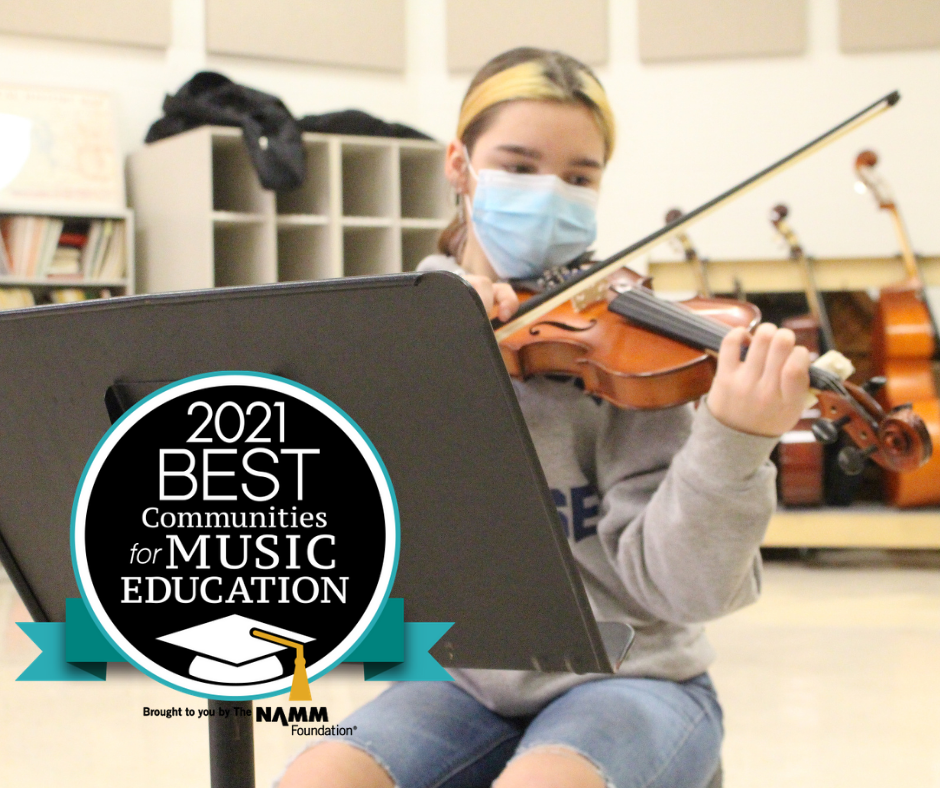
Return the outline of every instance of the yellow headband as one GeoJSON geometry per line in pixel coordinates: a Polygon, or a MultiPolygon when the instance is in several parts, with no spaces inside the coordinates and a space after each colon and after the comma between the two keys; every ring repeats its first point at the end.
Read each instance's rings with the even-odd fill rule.
{"type": "MultiPolygon", "coordinates": [[[[506,69],[491,76],[475,87],[464,100],[458,122],[457,137],[462,139],[465,130],[483,111],[501,102],[524,99],[570,101],[571,97],[559,86],[546,77],[538,61],[528,61],[506,69]]],[[[585,71],[579,71],[580,83],[578,92],[592,102],[604,140],[607,160],[612,156],[615,139],[615,122],[606,94],[598,81],[585,71]]]]}

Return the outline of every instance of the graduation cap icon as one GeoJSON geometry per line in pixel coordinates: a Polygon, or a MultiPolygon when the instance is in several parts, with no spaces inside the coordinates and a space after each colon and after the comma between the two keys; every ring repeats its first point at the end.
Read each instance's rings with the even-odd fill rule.
{"type": "Polygon", "coordinates": [[[228,616],[162,636],[157,639],[196,652],[188,671],[193,677],[220,684],[250,684],[275,679],[285,674],[280,660],[274,655],[292,646],[296,652],[294,678],[291,695],[294,700],[295,691],[304,691],[297,685],[301,684],[310,698],[302,644],[312,642],[314,638],[239,615],[233,614],[228,616]]]}

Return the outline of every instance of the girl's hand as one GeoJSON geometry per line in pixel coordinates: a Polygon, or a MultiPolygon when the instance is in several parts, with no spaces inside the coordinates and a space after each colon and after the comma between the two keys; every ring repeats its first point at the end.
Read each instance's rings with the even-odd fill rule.
{"type": "Polygon", "coordinates": [[[793,331],[766,323],[760,325],[751,338],[745,359],[741,361],[741,351],[748,336],[745,328],[734,328],[723,340],[718,357],[717,371],[706,403],[713,416],[728,427],[751,434],[776,437],[793,428],[805,407],[805,398],[809,388],[809,353],[805,347],[795,345],[793,331]]]}
{"type": "Polygon", "coordinates": [[[495,317],[504,322],[508,321],[517,310],[519,306],[518,296],[508,283],[500,282],[494,282],[485,276],[466,274],[465,278],[475,289],[483,302],[490,320],[495,317]]]}

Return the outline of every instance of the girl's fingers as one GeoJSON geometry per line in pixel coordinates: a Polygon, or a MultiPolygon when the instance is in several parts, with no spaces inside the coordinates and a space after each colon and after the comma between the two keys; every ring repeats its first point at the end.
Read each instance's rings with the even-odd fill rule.
{"type": "Polygon", "coordinates": [[[782,369],[789,358],[795,346],[795,335],[789,328],[779,328],[771,337],[762,372],[762,381],[774,390],[781,389],[780,378],[782,369]]]}
{"type": "Polygon", "coordinates": [[[742,364],[741,356],[743,347],[748,336],[747,329],[739,327],[731,330],[723,339],[720,348],[717,363],[717,374],[724,376],[733,374],[742,364]]]}
{"type": "Polygon", "coordinates": [[[758,326],[752,337],[743,366],[748,378],[754,383],[762,377],[772,338],[776,331],[776,327],[769,323],[765,323],[758,326]]]}
{"type": "Polygon", "coordinates": [[[512,316],[518,310],[519,304],[518,296],[510,285],[506,283],[493,283],[493,297],[497,315],[500,321],[505,322],[509,320],[512,316]]]}
{"type": "Polygon", "coordinates": [[[780,375],[780,389],[784,400],[791,402],[802,402],[809,388],[809,374],[808,370],[810,365],[809,352],[805,347],[795,346],[792,350],[782,367],[780,375]]]}
{"type": "Polygon", "coordinates": [[[490,318],[495,317],[495,305],[493,287],[492,281],[486,277],[477,275],[467,274],[465,277],[466,281],[474,288],[481,300],[487,313],[490,318]]]}

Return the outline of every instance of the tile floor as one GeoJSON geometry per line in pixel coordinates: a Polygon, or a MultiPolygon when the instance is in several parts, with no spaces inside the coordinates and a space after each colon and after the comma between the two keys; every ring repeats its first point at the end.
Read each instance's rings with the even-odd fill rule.
{"type": "MultiPolygon", "coordinates": [[[[710,633],[720,657],[712,672],[726,711],[725,784],[728,788],[799,786],[803,788],[884,788],[940,788],[940,554],[824,551],[804,560],[768,562],[762,601],[711,626],[710,633]]],[[[142,717],[142,706],[204,708],[205,701],[177,693],[125,666],[110,666],[108,682],[53,684],[14,681],[39,651],[13,623],[29,619],[8,580],[0,574],[0,786],[40,788],[118,786],[200,788],[209,784],[206,721],[142,717]]],[[[363,682],[357,665],[335,671],[311,686],[316,705],[327,705],[332,722],[381,689],[381,684],[363,682]]],[[[303,742],[291,737],[289,727],[255,725],[257,785],[266,786],[303,742]]]]}

